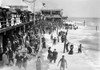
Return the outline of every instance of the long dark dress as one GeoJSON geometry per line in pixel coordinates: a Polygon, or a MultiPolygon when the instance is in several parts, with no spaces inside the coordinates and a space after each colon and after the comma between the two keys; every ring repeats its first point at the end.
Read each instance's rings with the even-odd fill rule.
{"type": "Polygon", "coordinates": [[[30,48],[28,45],[27,49],[29,54],[33,53],[32,52],[31,46],[30,48]]]}
{"type": "Polygon", "coordinates": [[[57,58],[58,52],[54,51],[53,51],[53,59],[55,63],[57,58]]]}
{"type": "Polygon", "coordinates": [[[13,54],[13,52],[10,48],[8,52],[9,60],[9,64],[14,63],[13,54]]]}
{"type": "Polygon", "coordinates": [[[48,57],[47,55],[48,61],[49,59],[51,63],[52,59],[53,54],[51,50],[48,50],[48,57]]]}
{"type": "Polygon", "coordinates": [[[46,48],[46,44],[47,43],[43,42],[43,48],[46,48]]]}
{"type": "Polygon", "coordinates": [[[20,56],[18,53],[15,58],[17,59],[16,63],[16,67],[17,65],[20,69],[22,65],[22,60],[23,56],[20,56]]]}
{"type": "Polygon", "coordinates": [[[73,50],[74,46],[72,45],[71,44],[69,54],[73,54],[73,50]]]}

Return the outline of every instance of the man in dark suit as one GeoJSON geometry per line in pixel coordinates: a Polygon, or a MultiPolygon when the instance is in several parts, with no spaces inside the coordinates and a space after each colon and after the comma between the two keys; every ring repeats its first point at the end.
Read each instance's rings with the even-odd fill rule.
{"type": "Polygon", "coordinates": [[[55,48],[53,52],[53,58],[55,64],[57,57],[58,53],[55,48]]]}

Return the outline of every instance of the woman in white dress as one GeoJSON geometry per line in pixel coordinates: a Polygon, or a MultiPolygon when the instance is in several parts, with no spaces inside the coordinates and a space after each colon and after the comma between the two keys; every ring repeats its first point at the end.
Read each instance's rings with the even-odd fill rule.
{"type": "Polygon", "coordinates": [[[41,57],[39,55],[36,61],[36,70],[41,70],[41,57]]]}
{"type": "Polygon", "coordinates": [[[7,52],[5,52],[2,57],[3,60],[3,64],[4,66],[9,64],[8,57],[7,56],[7,52]]]}

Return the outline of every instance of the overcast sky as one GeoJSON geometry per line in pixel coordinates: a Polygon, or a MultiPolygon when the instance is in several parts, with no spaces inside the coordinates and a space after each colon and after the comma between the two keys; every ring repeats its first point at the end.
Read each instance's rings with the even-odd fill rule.
{"type": "Polygon", "coordinates": [[[51,4],[49,3],[53,4],[50,6],[58,8],[63,8],[64,15],[68,15],[70,17],[100,17],[100,0],[49,0],[44,0],[44,3],[46,1],[47,5],[48,3],[51,4]]]}
{"type": "MultiPolygon", "coordinates": [[[[36,0],[36,8],[39,8],[39,10],[42,6],[42,2],[45,2],[46,3],[46,7],[47,7],[50,8],[48,7],[52,8],[50,7],[54,8],[63,9],[64,15],[71,17],[100,17],[100,0],[36,0]]],[[[16,1],[18,0],[13,0],[9,2],[11,3],[13,1],[17,2],[16,1]]],[[[8,0],[4,0],[6,1],[8,0]]]]}

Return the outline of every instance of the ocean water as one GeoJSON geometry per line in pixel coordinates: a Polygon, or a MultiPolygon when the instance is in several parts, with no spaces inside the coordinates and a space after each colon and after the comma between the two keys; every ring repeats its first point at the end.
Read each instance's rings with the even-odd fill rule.
{"type": "Polygon", "coordinates": [[[100,18],[80,18],[70,17],[69,16],[68,21],[75,21],[77,26],[79,26],[81,30],[81,33],[78,34],[81,34],[82,40],[81,38],[78,42],[82,44],[85,50],[86,57],[87,55],[91,61],[96,65],[97,65],[99,64],[98,60],[99,62],[100,50],[100,18]],[[85,22],[85,27],[84,24],[84,20],[85,22]],[[97,25],[97,29],[96,31],[96,27],[97,25]]]}
{"type": "Polygon", "coordinates": [[[100,18],[77,18],[71,17],[73,18],[68,18],[68,20],[72,21],[76,21],[76,25],[80,26],[84,26],[82,29],[82,32],[83,30],[85,34],[86,32],[88,36],[89,37],[80,41],[81,42],[90,46],[91,47],[87,47],[90,48],[92,50],[100,51],[100,47],[99,43],[100,39],[100,18]],[[85,27],[84,25],[84,19],[85,20],[85,27]],[[97,32],[96,29],[96,25],[97,27],[97,32]],[[95,47],[92,47],[93,46],[95,47]]]}
{"type": "Polygon", "coordinates": [[[100,18],[91,18],[85,17],[87,18],[79,17],[70,17],[66,20],[77,21],[84,22],[84,19],[87,26],[99,26],[100,28],[100,18]]]}

